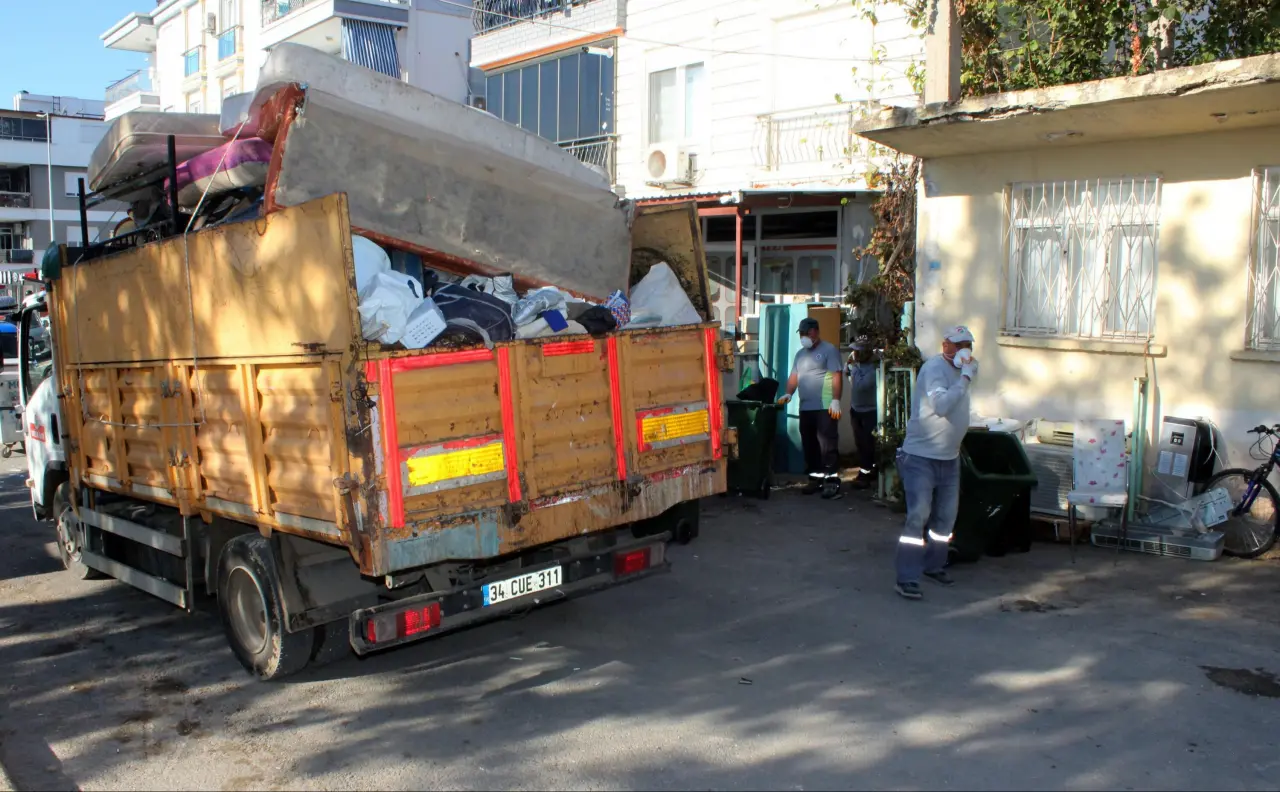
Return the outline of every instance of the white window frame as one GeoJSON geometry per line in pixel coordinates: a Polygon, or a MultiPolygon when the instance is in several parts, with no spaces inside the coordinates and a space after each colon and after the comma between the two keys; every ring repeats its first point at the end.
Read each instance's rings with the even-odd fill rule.
{"type": "Polygon", "coordinates": [[[1280,166],[1264,166],[1255,169],[1253,182],[1254,194],[1252,205],[1252,242],[1250,246],[1247,334],[1246,349],[1270,352],[1280,351],[1280,166]]]}
{"type": "Polygon", "coordinates": [[[64,172],[64,191],[66,197],[75,198],[79,197],[78,179],[83,178],[86,184],[86,191],[88,191],[88,177],[86,172],[64,172]]]}
{"type": "Polygon", "coordinates": [[[193,94],[187,97],[187,113],[198,114],[203,113],[203,99],[193,94]]]}
{"type": "Polygon", "coordinates": [[[709,58],[691,58],[682,54],[679,60],[669,55],[653,57],[648,60],[643,77],[643,92],[645,111],[645,139],[648,146],[667,144],[695,146],[705,143],[710,136],[711,118],[710,107],[702,108],[701,127],[692,136],[685,133],[687,126],[686,110],[688,103],[686,74],[690,67],[701,66],[703,70],[703,87],[704,99],[709,102],[710,97],[711,63],[709,58]],[[653,105],[653,77],[659,73],[674,69],[676,76],[678,118],[672,123],[682,133],[673,140],[661,140],[656,138],[656,127],[654,115],[656,109],[653,105]]]}
{"type": "Polygon", "coordinates": [[[1156,330],[1156,287],[1158,274],[1161,179],[1157,174],[1125,177],[1014,183],[1010,188],[1005,201],[1008,257],[1005,281],[1005,318],[1003,332],[1010,335],[1146,343],[1156,330]],[[1041,257],[1037,259],[1032,234],[1040,235],[1041,257]],[[1134,251],[1140,251],[1138,267],[1128,266],[1134,251]]]}

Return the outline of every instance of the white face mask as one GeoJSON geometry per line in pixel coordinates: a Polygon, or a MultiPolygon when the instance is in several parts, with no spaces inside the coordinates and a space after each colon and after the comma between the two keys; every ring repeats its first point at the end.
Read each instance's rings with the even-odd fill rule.
{"type": "Polygon", "coordinates": [[[969,349],[958,349],[952,360],[953,365],[958,369],[963,367],[972,357],[972,351],[969,349]]]}
{"type": "Polygon", "coordinates": [[[812,338],[805,336],[800,339],[800,344],[801,342],[803,348],[810,349],[814,346],[814,342],[812,338]]]}

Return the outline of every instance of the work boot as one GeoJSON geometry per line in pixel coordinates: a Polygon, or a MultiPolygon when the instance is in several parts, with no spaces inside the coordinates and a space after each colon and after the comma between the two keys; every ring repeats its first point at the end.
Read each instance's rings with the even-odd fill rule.
{"type": "Polygon", "coordinates": [[[919,600],[923,598],[923,594],[918,583],[912,582],[898,582],[895,586],[895,591],[901,596],[907,599],[914,600],[919,600]]]}
{"type": "Polygon", "coordinates": [[[802,488],[801,493],[804,495],[810,495],[818,493],[822,488],[822,484],[817,480],[811,477],[806,485],[802,488]]]}

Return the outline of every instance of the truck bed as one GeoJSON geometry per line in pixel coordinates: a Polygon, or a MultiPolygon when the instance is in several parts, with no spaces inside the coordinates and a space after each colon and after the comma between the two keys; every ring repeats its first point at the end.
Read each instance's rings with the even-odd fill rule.
{"type": "Polygon", "coordinates": [[[720,370],[724,360],[715,325],[706,325],[498,343],[494,348],[395,351],[360,339],[346,196],[332,195],[246,222],[214,228],[76,265],[68,261],[53,289],[52,318],[72,478],[90,487],[177,507],[183,515],[228,519],[347,548],[364,575],[385,575],[448,560],[486,559],[656,516],[681,502],[721,492],[726,488],[720,370]]]}

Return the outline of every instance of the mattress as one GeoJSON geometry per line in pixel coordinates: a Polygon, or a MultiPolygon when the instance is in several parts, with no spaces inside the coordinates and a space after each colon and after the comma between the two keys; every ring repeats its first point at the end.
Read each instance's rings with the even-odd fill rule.
{"type": "Polygon", "coordinates": [[[631,208],[609,189],[608,180],[554,144],[487,114],[299,44],[281,44],[272,49],[262,71],[253,107],[260,108],[281,88],[289,84],[306,86],[305,105],[286,138],[275,198],[280,205],[295,206],[339,191],[348,194],[352,226],[473,263],[482,275],[509,272],[524,284],[548,284],[601,300],[629,285],[631,208]]]}
{"type": "MultiPolygon", "coordinates": [[[[219,115],[164,113],[136,111],[121,116],[112,122],[91,156],[88,171],[89,188],[96,193],[163,166],[167,160],[167,140],[170,135],[175,136],[177,160],[181,163],[226,143],[219,130],[219,115]]],[[[128,200],[133,196],[121,195],[120,200],[128,200]]]]}
{"type": "MultiPolygon", "coordinates": [[[[193,209],[207,193],[211,197],[236,189],[251,186],[261,186],[265,183],[272,151],[272,145],[259,138],[250,138],[229,142],[179,164],[177,168],[177,180],[179,205],[184,209],[193,209]]],[[[164,187],[168,189],[168,178],[164,187]]]]}

